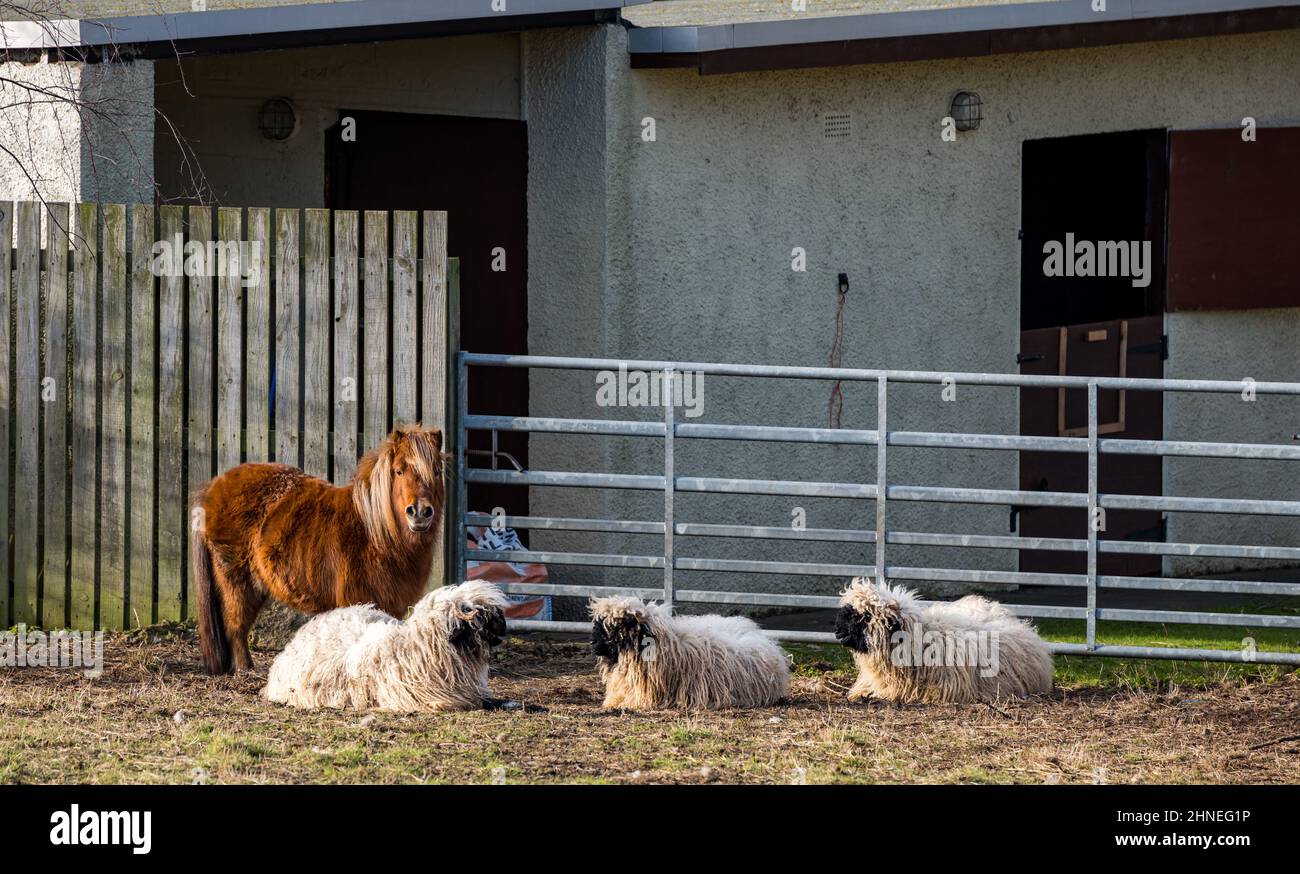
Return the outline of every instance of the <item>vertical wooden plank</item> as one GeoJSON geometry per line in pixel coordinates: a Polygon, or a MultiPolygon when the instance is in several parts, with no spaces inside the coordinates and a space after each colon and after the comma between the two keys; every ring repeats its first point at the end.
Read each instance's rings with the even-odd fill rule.
{"type": "Polygon", "coordinates": [[[152,247],[155,240],[155,212],[153,206],[136,204],[131,212],[131,277],[127,351],[130,365],[130,405],[128,491],[130,497],[129,596],[127,619],[129,628],[154,623],[155,556],[155,397],[156,327],[155,283],[152,268],[152,247]]]}
{"type": "Polygon", "coordinates": [[[187,574],[187,543],[188,508],[184,485],[186,465],[184,434],[185,289],[183,272],[184,210],[179,206],[161,206],[160,211],[160,239],[169,258],[159,279],[157,320],[158,334],[157,378],[158,383],[157,490],[158,567],[157,572],[157,617],[159,621],[178,621],[182,618],[183,596],[187,574]]]}
{"type": "Polygon", "coordinates": [[[265,208],[249,208],[247,215],[247,259],[244,287],[246,336],[244,413],[245,417],[245,458],[250,461],[267,461],[271,459],[268,443],[270,427],[270,377],[273,325],[270,309],[270,211],[265,208]]]}
{"type": "Polygon", "coordinates": [[[376,446],[388,431],[389,377],[388,330],[389,319],[388,294],[388,213],[380,211],[366,211],[365,216],[365,294],[364,343],[365,347],[364,378],[364,410],[362,424],[366,448],[376,446]]]}
{"type": "Polygon", "coordinates": [[[277,461],[295,466],[302,466],[300,436],[302,425],[299,415],[300,399],[300,306],[302,302],[299,285],[299,212],[295,209],[276,209],[276,225],[275,304],[276,310],[275,341],[275,422],[276,438],[275,457],[277,461]]]}
{"type": "Polygon", "coordinates": [[[220,207],[218,211],[217,282],[217,317],[216,375],[217,383],[216,432],[217,473],[239,465],[241,459],[243,376],[242,331],[243,327],[241,267],[239,247],[242,236],[242,210],[237,207],[220,207]]]}
{"type": "Polygon", "coordinates": [[[17,311],[14,508],[14,622],[34,625],[38,624],[40,560],[38,552],[40,471],[39,464],[41,382],[40,377],[40,206],[33,202],[20,202],[17,207],[17,251],[15,295],[17,311]]]}
{"type": "Polygon", "coordinates": [[[72,345],[71,484],[70,575],[69,600],[70,624],[73,628],[86,629],[96,627],[96,589],[97,579],[96,542],[99,525],[97,436],[98,432],[98,342],[97,329],[99,314],[97,277],[98,269],[98,212],[95,203],[76,204],[76,215],[73,225],[73,251],[72,320],[69,327],[69,340],[72,345]]]}
{"type": "Polygon", "coordinates": [[[441,536],[444,547],[444,559],[441,564],[435,563],[431,572],[430,586],[439,586],[457,579],[459,569],[456,565],[463,560],[464,542],[461,536],[461,521],[467,509],[465,502],[465,484],[456,478],[456,468],[460,447],[460,421],[458,411],[461,394],[464,389],[457,381],[457,358],[461,349],[460,266],[458,257],[447,261],[446,282],[447,291],[446,328],[443,347],[443,369],[446,375],[444,393],[449,405],[446,410],[443,426],[444,448],[453,471],[447,475],[447,490],[448,512],[444,514],[441,536]]]}
{"type": "Polygon", "coordinates": [[[71,219],[68,204],[59,203],[47,205],[46,224],[47,239],[46,256],[45,372],[49,394],[43,394],[44,420],[44,562],[42,624],[48,629],[67,625],[68,587],[68,442],[67,425],[69,396],[67,374],[68,262],[71,219]]]}
{"type": "MultiPolygon", "coordinates": [[[[442,428],[444,433],[444,451],[451,452],[453,448],[447,426],[447,404],[449,379],[448,366],[452,361],[448,346],[447,239],[447,215],[445,211],[424,211],[422,215],[422,301],[421,336],[418,341],[421,356],[421,418],[423,426],[442,428]]],[[[445,584],[453,540],[448,535],[448,523],[444,513],[440,535],[443,548],[441,561],[435,561],[431,570],[430,587],[438,587],[445,584]]],[[[450,476],[447,483],[449,497],[453,494],[450,476]]]]}
{"type": "Polygon", "coordinates": [[[330,327],[331,305],[329,259],[330,211],[323,209],[307,209],[305,213],[303,249],[304,253],[303,368],[302,390],[303,394],[303,469],[311,475],[329,478],[330,384],[330,327]]]}
{"type": "MultiPolygon", "coordinates": [[[[197,258],[195,271],[189,269],[190,256],[186,258],[188,293],[188,329],[187,350],[189,366],[186,396],[188,405],[187,426],[187,488],[183,494],[188,495],[203,487],[213,476],[212,435],[214,422],[213,315],[212,267],[207,258],[208,243],[212,240],[212,208],[190,206],[187,210],[189,228],[188,243],[200,243],[191,254],[197,258]]],[[[186,598],[186,616],[195,616],[194,581],[187,575],[186,598]]],[[[182,560],[189,555],[185,548],[189,540],[182,540],[182,560]]],[[[188,520],[184,537],[193,536],[188,520]]]]}
{"type": "Polygon", "coordinates": [[[445,211],[425,211],[422,215],[423,224],[422,291],[422,336],[418,342],[422,353],[421,382],[421,418],[425,427],[437,427],[445,429],[447,408],[447,306],[447,215],[445,211]]]}
{"type": "Polygon", "coordinates": [[[126,307],[127,303],[126,210],[122,204],[104,204],[101,254],[103,306],[101,385],[101,471],[100,628],[119,629],[124,626],[128,583],[127,562],[126,518],[129,511],[126,489],[126,467],[129,462],[126,435],[127,410],[129,399],[126,375],[126,307]]]}
{"type": "MultiPolygon", "coordinates": [[[[334,366],[333,394],[334,398],[333,432],[334,438],[333,479],[337,484],[351,478],[357,458],[358,403],[360,392],[358,365],[358,311],[359,307],[358,280],[358,214],[354,211],[337,211],[334,215],[334,366]]],[[[367,265],[367,282],[369,282],[369,265],[367,265]]]]}
{"type": "Polygon", "coordinates": [[[13,344],[10,331],[10,324],[13,313],[11,287],[11,261],[13,238],[13,202],[0,200],[0,372],[4,376],[0,381],[0,624],[7,628],[12,624],[10,612],[10,563],[11,549],[9,505],[12,494],[11,483],[10,450],[11,446],[10,417],[15,393],[13,389],[12,356],[13,344]]]}
{"type": "Polygon", "coordinates": [[[398,211],[393,213],[392,350],[391,348],[393,399],[393,421],[404,423],[413,423],[419,420],[417,394],[418,381],[417,366],[417,295],[416,266],[418,258],[417,245],[417,214],[413,211],[398,211]]]}

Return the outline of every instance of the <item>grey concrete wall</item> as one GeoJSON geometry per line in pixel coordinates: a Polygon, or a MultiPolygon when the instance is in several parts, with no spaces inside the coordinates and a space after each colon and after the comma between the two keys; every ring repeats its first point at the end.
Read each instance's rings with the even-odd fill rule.
{"type": "Polygon", "coordinates": [[[74,201],[143,202],[153,201],[154,103],[154,64],[147,61],[108,64],[50,63],[43,60],[32,64],[13,62],[0,64],[0,100],[7,107],[0,117],[0,195],[7,199],[38,199],[74,201]]]}
{"type": "MultiPolygon", "coordinates": [[[[1166,372],[1172,378],[1212,377],[1239,380],[1300,382],[1300,308],[1239,311],[1170,313],[1166,318],[1171,353],[1166,372]]],[[[1248,402],[1245,395],[1169,394],[1164,398],[1165,435],[1194,440],[1287,443],[1300,432],[1300,398],[1261,395],[1248,402]]],[[[1258,461],[1178,458],[1165,460],[1164,488],[1167,495],[1288,500],[1300,499],[1300,468],[1295,461],[1258,461]]],[[[1300,546],[1300,518],[1169,513],[1169,540],[1180,542],[1300,546]]],[[[1168,558],[1165,572],[1176,574],[1216,572],[1281,563],[1199,558],[1168,558]]]]}
{"type": "Polygon", "coordinates": [[[340,109],[386,111],[505,118],[520,118],[519,34],[500,34],[218,56],[158,62],[157,103],[161,114],[177,127],[197,157],[202,179],[176,140],[159,136],[157,154],[158,175],[165,198],[182,198],[206,181],[215,202],[241,206],[316,207],[324,206],[325,162],[322,132],[337,122],[340,109]],[[258,113],[266,98],[289,97],[301,118],[299,131],[286,142],[268,141],[257,128],[258,113]]]}
{"type": "MultiPolygon", "coordinates": [[[[974,59],[702,77],[689,70],[628,70],[624,31],[606,27],[607,123],[606,270],[601,329],[570,333],[574,351],[602,340],[605,354],[689,360],[824,364],[830,347],[839,271],[850,276],[843,363],[849,366],[1014,372],[1019,330],[1020,146],[1028,139],[1135,129],[1234,126],[1247,114],[1264,126],[1300,122],[1300,35],[1293,32],[974,59]],[[939,124],[952,93],[976,90],[985,102],[982,129],[943,143],[939,124]],[[854,133],[848,140],[823,140],[822,117],[851,112],[854,133]],[[791,248],[808,252],[807,273],[790,271],[791,248]],[[656,119],[657,141],[641,141],[641,120],[656,119]]],[[[682,446],[678,473],[855,481],[874,479],[873,453],[864,449],[710,444],[682,446]]],[[[824,425],[829,389],[822,384],[707,382],[705,421],[824,425]]],[[[1016,432],[1017,410],[1012,392],[959,387],[957,402],[943,403],[935,389],[901,388],[892,396],[891,427],[1016,432]]],[[[785,525],[795,504],[807,509],[809,526],[864,527],[870,524],[870,503],[682,496],[678,519],[785,525]]],[[[1011,455],[916,450],[891,454],[891,482],[1016,487],[1016,461],[1011,455]]],[[[1292,375],[1274,353],[1258,355],[1246,328],[1221,337],[1173,322],[1174,344],[1225,351],[1185,357],[1176,372],[1215,377],[1229,361],[1251,360],[1262,377],[1292,375]]],[[[916,530],[1006,532],[1006,509],[894,504],[890,526],[916,530]]],[[[821,560],[869,560],[870,549],[683,542],[677,553],[821,560]]],[[[533,272],[529,306],[534,337],[573,322],[576,310],[565,285],[533,272]]],[[[1015,568],[1012,553],[894,548],[889,563],[1015,568]]],[[[621,493],[583,505],[584,514],[656,519],[663,510],[660,496],[621,493]]],[[[534,412],[598,415],[593,381],[552,393],[534,392],[534,412]]],[[[610,471],[653,472],[663,463],[657,444],[623,441],[607,457],[610,471]]],[[[810,590],[804,581],[691,575],[677,585],[738,588],[758,586],[831,592],[843,582],[830,579],[810,590]]],[[[549,439],[532,460],[538,468],[566,468],[587,438],[549,439]]],[[[845,426],[871,427],[875,414],[871,389],[846,391],[845,426]]],[[[1261,327],[1272,343],[1294,342],[1284,313],[1261,327]]],[[[658,551],[652,540],[621,541],[629,551],[658,551]]],[[[533,491],[535,506],[580,508],[569,501],[550,504],[533,491]]],[[[570,543],[572,538],[538,535],[539,544],[570,543]]],[[[1169,433],[1183,421],[1175,411],[1169,433]]]]}
{"type": "MultiPolygon", "coordinates": [[[[524,35],[523,86],[529,141],[528,211],[529,353],[547,355],[602,356],[608,346],[605,306],[607,279],[606,79],[610,48],[606,33],[597,27],[533,31],[524,35]]],[[[591,417],[590,374],[537,370],[530,373],[532,406],[550,416],[591,417]]],[[[530,459],[535,467],[576,470],[609,469],[608,444],[600,438],[571,439],[557,434],[530,437],[530,459]]],[[[568,489],[530,489],[530,513],[566,517],[600,516],[606,506],[591,493],[568,489]]],[[[603,551],[617,544],[597,534],[534,533],[531,546],[570,551],[603,551]]],[[[575,567],[554,567],[550,573],[570,583],[599,583],[603,577],[599,571],[575,567]]]]}

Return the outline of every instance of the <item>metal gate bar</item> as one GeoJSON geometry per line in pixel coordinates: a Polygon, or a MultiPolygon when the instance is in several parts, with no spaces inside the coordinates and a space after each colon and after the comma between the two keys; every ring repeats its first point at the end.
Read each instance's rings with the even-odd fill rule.
{"type": "MultiPolygon", "coordinates": [[[[1300,664],[1300,653],[1120,646],[1097,642],[1097,621],[1136,621],[1300,629],[1300,616],[1098,608],[1098,589],[1213,592],[1267,595],[1300,595],[1300,585],[1265,581],[1150,578],[1098,574],[1097,559],[1100,553],[1300,560],[1300,547],[1217,544],[1102,541],[1094,521],[1106,509],[1300,516],[1300,501],[1121,495],[1098,493],[1099,456],[1104,455],[1300,460],[1300,446],[1171,440],[1128,440],[1098,436],[1098,391],[1107,390],[1241,393],[1246,382],[905,371],[459,353],[457,364],[458,429],[454,559],[457,580],[464,580],[467,560],[525,561],[548,564],[662,570],[662,587],[505,584],[502,589],[517,594],[595,597],[617,594],[681,603],[832,608],[839,605],[835,596],[681,589],[674,577],[675,570],[798,575],[1085,587],[1088,606],[1006,605],[1016,616],[1084,620],[1085,644],[1050,644],[1053,652],[1065,654],[1300,664]],[[661,536],[662,555],[466,550],[467,526],[493,524],[493,516],[467,512],[466,486],[470,483],[663,491],[664,521],[505,516],[500,522],[518,528],[661,536]],[[874,430],[678,423],[672,401],[674,381],[687,372],[719,376],[876,382],[878,427],[874,430]],[[943,384],[946,380],[966,385],[1084,389],[1087,393],[1087,437],[1062,437],[888,430],[889,383],[943,384]],[[469,366],[654,372],[662,375],[665,402],[663,422],[479,415],[469,413],[467,385],[469,366]],[[887,450],[890,446],[1082,453],[1087,457],[1088,492],[1082,493],[888,484],[887,450]],[[876,446],[876,482],[852,483],[681,476],[674,470],[677,438],[876,446]],[[664,475],[467,468],[465,448],[468,431],[559,433],[660,438],[665,450],[664,475]],[[682,492],[870,499],[876,501],[875,530],[811,529],[676,521],[674,497],[682,492]],[[897,531],[887,529],[888,504],[896,501],[1084,508],[1089,522],[1083,538],[1049,538],[897,531]],[[887,544],[1086,552],[1087,573],[1075,574],[895,566],[886,563],[887,544]],[[699,558],[676,555],[675,536],[869,543],[875,546],[874,562],[857,564],[699,558]]],[[[584,631],[588,623],[519,621],[510,624],[520,630],[584,631]]],[[[1250,382],[1253,394],[1300,396],[1300,383],[1250,382]]],[[[775,630],[768,634],[783,640],[835,642],[831,633],[775,630]]]]}

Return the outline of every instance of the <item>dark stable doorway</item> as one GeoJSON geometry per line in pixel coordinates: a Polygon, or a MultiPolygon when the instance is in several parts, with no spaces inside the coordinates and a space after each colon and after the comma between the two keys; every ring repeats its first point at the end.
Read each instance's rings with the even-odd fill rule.
{"type": "MultiPolygon", "coordinates": [[[[334,209],[418,210],[441,209],[448,212],[448,255],[460,259],[461,315],[461,348],[469,352],[527,354],[527,140],[526,123],[513,120],[342,110],[339,117],[355,120],[355,141],[343,142],[340,123],[326,133],[327,180],[326,205],[334,209]],[[503,254],[505,270],[493,270],[493,262],[503,254]]],[[[469,380],[469,406],[474,413],[522,416],[528,415],[528,372],[522,369],[473,368],[469,380]]],[[[473,484],[468,489],[469,510],[487,512],[499,506],[512,515],[528,515],[527,488],[473,484]]],[[[486,432],[470,432],[471,467],[491,467],[491,434],[486,432]]],[[[498,448],[527,468],[527,434],[499,433],[498,448]]],[[[508,460],[498,454],[498,467],[513,469],[508,460]]]]}
{"type": "MultiPolygon", "coordinates": [[[[1152,130],[1029,141],[1023,147],[1020,371],[1024,373],[1161,378],[1166,350],[1162,335],[1165,286],[1164,243],[1167,172],[1165,131],[1152,130]],[[1069,233],[1077,241],[1150,241],[1149,286],[1135,287],[1131,276],[1089,277],[1047,276],[1044,243],[1065,242],[1069,233]]],[[[1020,433],[1041,436],[1086,436],[1086,391],[1024,388],[1020,394],[1020,433]]],[[[1099,392],[1099,431],[1103,438],[1163,439],[1162,398],[1158,392],[1099,392]]],[[[1027,491],[1087,491],[1086,458],[1080,453],[1020,452],[1020,489],[1027,491]]],[[[1162,494],[1162,463],[1160,457],[1102,455],[1099,460],[1099,492],[1156,495],[1162,494]]],[[[1011,523],[1023,537],[1087,538],[1085,509],[1013,507],[1011,523]]],[[[1107,511],[1101,540],[1164,541],[1164,523],[1159,511],[1107,511]]],[[[1086,555],[1078,552],[1022,550],[1020,570],[1050,573],[1086,573],[1086,555]]],[[[1099,553],[1099,574],[1136,576],[1160,574],[1160,557],[1099,553]]]]}

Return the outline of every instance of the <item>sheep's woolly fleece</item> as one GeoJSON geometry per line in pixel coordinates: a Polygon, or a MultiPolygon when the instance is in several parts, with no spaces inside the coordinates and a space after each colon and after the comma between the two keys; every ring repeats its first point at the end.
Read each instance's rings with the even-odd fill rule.
{"type": "Polygon", "coordinates": [[[1011,614],[1004,606],[974,594],[952,602],[921,603],[911,590],[856,578],[842,595],[841,604],[857,617],[866,651],[855,648],[853,656],[860,673],[848,696],[853,699],[870,697],[901,702],[973,702],[1051,692],[1053,664],[1049,650],[1032,626],[1011,614]],[[919,650],[932,646],[943,656],[941,664],[926,664],[930,659],[916,657],[919,650]]]}
{"type": "Polygon", "coordinates": [[[606,691],[603,707],[637,709],[749,707],[771,705],[788,696],[790,667],[783,650],[750,619],[739,616],[673,616],[665,607],[627,597],[612,597],[594,601],[591,608],[594,623],[608,629],[623,629],[632,636],[630,643],[619,650],[616,660],[602,658],[598,665],[606,691]]]}
{"type": "Polygon", "coordinates": [[[272,665],[264,695],[267,699],[302,708],[374,708],[398,711],[432,711],[478,709],[489,696],[487,680],[491,646],[505,633],[503,610],[507,602],[503,593],[488,583],[473,581],[441,588],[424,596],[415,606],[410,617],[404,622],[370,605],[346,607],[321,614],[302,627],[272,665]]]}

